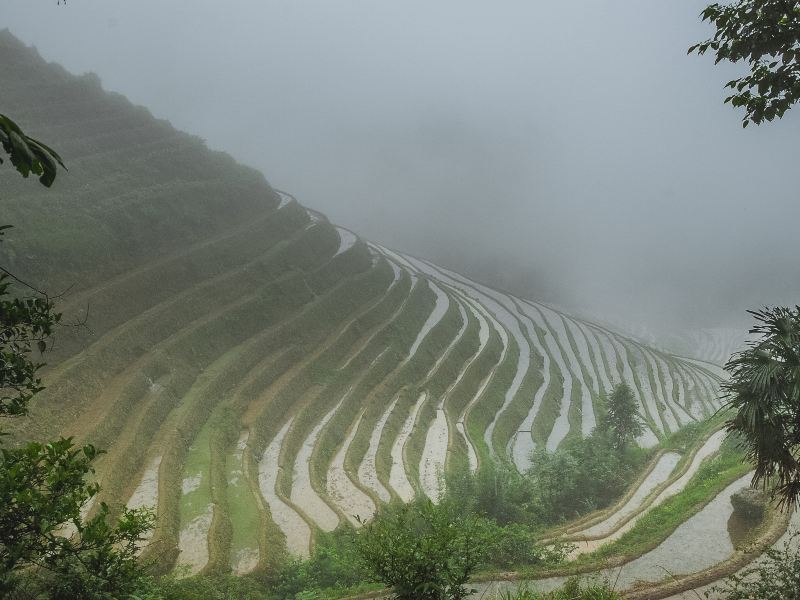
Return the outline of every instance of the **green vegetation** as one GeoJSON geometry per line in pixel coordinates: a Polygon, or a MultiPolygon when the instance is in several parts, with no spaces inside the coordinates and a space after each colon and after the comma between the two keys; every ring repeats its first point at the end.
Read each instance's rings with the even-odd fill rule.
{"type": "MultiPolygon", "coordinates": [[[[0,144],[14,167],[25,179],[32,173],[39,176],[39,182],[46,187],[50,187],[55,180],[58,167],[66,168],[59,155],[45,144],[26,135],[15,122],[5,115],[0,114],[0,144]]],[[[0,156],[0,165],[5,161],[0,156]]]]}
{"type": "Polygon", "coordinates": [[[612,446],[618,451],[622,451],[640,435],[644,432],[644,427],[641,419],[638,415],[638,407],[632,391],[625,382],[621,382],[613,388],[607,402],[606,409],[599,422],[599,430],[610,438],[612,446]]]}
{"type": "Polygon", "coordinates": [[[541,407],[534,419],[532,427],[532,436],[538,447],[545,447],[549,436],[560,411],[560,401],[563,395],[563,384],[560,374],[554,361],[550,362],[550,384],[543,398],[541,407]]]}
{"type": "Polygon", "coordinates": [[[701,14],[703,20],[713,24],[716,29],[713,37],[689,48],[689,53],[696,52],[702,55],[711,49],[717,63],[724,60],[732,62],[747,61],[751,73],[727,83],[725,87],[734,92],[724,100],[735,107],[744,107],[743,127],[752,121],[757,124],[779,118],[794,104],[800,100],[800,62],[796,56],[800,45],[800,4],[795,1],[771,0],[739,0],[731,4],[710,4],[701,14]]]}
{"type": "Polygon", "coordinates": [[[99,486],[88,481],[97,452],[90,444],[77,449],[70,439],[63,439],[45,444],[30,442],[21,447],[0,449],[0,593],[5,598],[49,597],[54,598],[104,598],[131,590],[141,573],[141,567],[136,560],[137,545],[144,533],[152,527],[152,515],[146,510],[124,511],[121,518],[110,524],[108,507],[104,504],[91,519],[82,520],[81,508],[99,492],[99,486]]]}
{"type": "Polygon", "coordinates": [[[614,591],[607,583],[600,585],[591,585],[585,586],[581,584],[580,580],[574,578],[568,580],[565,585],[558,589],[551,592],[542,593],[529,590],[524,588],[515,592],[505,592],[500,594],[499,600],[623,600],[623,597],[614,591]]]}
{"type": "MultiPolygon", "coordinates": [[[[98,452],[91,444],[76,448],[71,437],[43,444],[33,441],[14,447],[0,446],[0,593],[5,598],[106,598],[131,592],[143,572],[136,558],[137,544],[152,526],[153,516],[148,510],[124,510],[119,520],[111,521],[108,506],[103,503],[93,517],[84,521],[81,510],[101,489],[89,481],[98,452]]],[[[49,297],[0,266],[0,417],[22,417],[28,414],[29,403],[43,387],[37,373],[44,365],[33,361],[34,347],[40,356],[46,350],[54,329],[62,320],[49,297]],[[25,296],[11,289],[12,281],[23,288],[25,296]]],[[[30,172],[40,175],[40,183],[50,188],[56,176],[56,162],[62,163],[57,154],[46,146],[28,137],[7,117],[0,115],[0,140],[15,169],[26,178],[30,172]]],[[[8,227],[0,227],[0,237],[8,227]]]]}
{"type": "Polygon", "coordinates": [[[504,358],[495,368],[488,383],[480,397],[476,399],[473,405],[465,416],[465,427],[475,448],[481,468],[495,461],[494,452],[489,446],[483,434],[486,430],[503,403],[505,392],[510,386],[515,374],[518,361],[519,347],[513,337],[509,337],[506,352],[504,358]]]}
{"type": "Polygon", "coordinates": [[[258,489],[254,490],[251,483],[252,479],[247,476],[248,467],[246,462],[245,449],[238,444],[227,456],[226,466],[227,500],[227,513],[231,521],[232,533],[230,552],[230,563],[232,567],[236,568],[240,562],[259,553],[259,544],[261,525],[261,517],[257,499],[258,489]]]}
{"type": "MultiPolygon", "coordinates": [[[[47,348],[47,342],[54,329],[60,323],[61,314],[55,312],[54,303],[47,295],[36,293],[31,296],[22,297],[12,294],[11,284],[19,280],[3,268],[0,275],[0,356],[2,360],[0,367],[0,416],[4,417],[25,415],[28,411],[28,405],[33,396],[44,389],[38,371],[45,365],[33,361],[32,355],[35,348],[41,355],[47,348]]],[[[3,235],[8,226],[1,226],[0,231],[0,244],[3,235]]]]}
{"type": "Polygon", "coordinates": [[[538,449],[534,456],[532,469],[526,475],[537,492],[538,502],[541,513],[540,522],[551,525],[609,505],[630,485],[646,462],[649,453],[637,447],[619,450],[604,433],[597,430],[587,438],[568,440],[553,454],[538,449]]]}
{"type": "Polygon", "coordinates": [[[428,500],[388,509],[372,523],[365,524],[362,532],[355,539],[360,558],[370,571],[396,594],[397,600],[461,600],[471,593],[465,586],[472,572],[487,549],[481,542],[474,517],[465,516],[447,503],[435,505],[428,500]]]}
{"type": "MultiPolygon", "coordinates": [[[[460,503],[462,508],[487,517],[502,525],[515,525],[525,527],[531,536],[539,535],[543,529],[609,505],[618,498],[635,479],[648,458],[649,452],[633,447],[623,451],[616,450],[608,437],[598,431],[587,438],[573,438],[566,441],[552,454],[540,449],[535,452],[531,469],[525,475],[501,463],[489,463],[474,476],[464,473],[455,474],[448,479],[446,497],[460,503]]],[[[531,563],[521,558],[519,564],[531,563]]]]}
{"type": "Polygon", "coordinates": [[[761,339],[751,342],[746,349],[734,355],[725,367],[731,374],[731,380],[724,384],[732,409],[737,412],[728,424],[729,430],[738,433],[742,438],[748,459],[755,464],[754,484],[762,483],[771,478],[775,478],[774,492],[786,505],[794,506],[800,497],[800,465],[797,460],[800,443],[800,305],[793,310],[779,307],[750,312],[757,321],[751,332],[759,335],[761,339]]]}
{"type": "MultiPolygon", "coordinates": [[[[142,580],[137,587],[132,596],[139,600],[275,600],[279,597],[268,593],[263,582],[249,577],[243,577],[218,575],[218,576],[202,576],[187,578],[178,578],[170,576],[157,577],[150,577],[142,580]]],[[[284,596],[284,598],[295,600],[295,596],[284,596]]],[[[315,596],[310,596],[308,600],[317,600],[315,596]]]]}
{"type": "Polygon", "coordinates": [[[310,559],[305,561],[293,559],[286,562],[265,580],[266,586],[270,599],[283,600],[292,600],[305,594],[310,598],[336,598],[382,587],[374,578],[359,557],[356,532],[351,528],[344,528],[334,532],[320,534],[310,559]]]}

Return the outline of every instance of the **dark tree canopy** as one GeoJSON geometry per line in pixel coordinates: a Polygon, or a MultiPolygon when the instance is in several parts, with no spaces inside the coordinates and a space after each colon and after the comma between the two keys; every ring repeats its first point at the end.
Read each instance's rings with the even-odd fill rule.
{"type": "Polygon", "coordinates": [[[750,73],[725,85],[734,92],[724,101],[745,109],[744,127],[751,121],[757,124],[782,117],[789,108],[800,99],[800,1],[786,0],[741,0],[731,4],[711,4],[701,14],[701,18],[715,25],[716,33],[712,38],[690,47],[688,51],[703,54],[710,50],[714,53],[716,63],[725,60],[733,62],[745,61],[749,62],[750,73]]]}
{"type": "Polygon", "coordinates": [[[782,307],[768,308],[758,311],[750,311],[758,323],[749,331],[760,338],[748,344],[747,348],[734,355],[725,367],[732,378],[722,386],[727,393],[729,405],[737,412],[728,423],[728,429],[741,435],[749,457],[755,464],[754,484],[766,485],[774,477],[775,493],[785,505],[795,506],[800,495],[800,396],[800,306],[796,306],[794,310],[782,307]]]}

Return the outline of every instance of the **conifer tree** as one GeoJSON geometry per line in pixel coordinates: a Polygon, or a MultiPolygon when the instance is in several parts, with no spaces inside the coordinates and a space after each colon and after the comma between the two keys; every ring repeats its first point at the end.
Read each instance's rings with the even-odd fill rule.
{"type": "Polygon", "coordinates": [[[638,407],[632,390],[625,382],[621,382],[613,388],[608,400],[608,408],[607,412],[600,421],[600,430],[610,436],[613,447],[618,450],[624,450],[629,443],[633,441],[644,432],[644,425],[638,413],[638,407]]]}

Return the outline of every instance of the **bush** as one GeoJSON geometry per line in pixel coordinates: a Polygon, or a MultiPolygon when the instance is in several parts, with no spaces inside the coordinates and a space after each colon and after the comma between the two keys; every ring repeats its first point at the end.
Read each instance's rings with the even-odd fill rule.
{"type": "Polygon", "coordinates": [[[518,524],[512,524],[500,527],[488,519],[485,523],[486,534],[483,542],[487,548],[487,561],[492,566],[504,569],[509,569],[523,565],[527,566],[557,562],[564,556],[538,543],[538,535],[529,528],[518,524]]]}
{"type": "MultiPolygon", "coordinates": [[[[143,572],[136,558],[138,544],[153,525],[154,516],[147,510],[123,511],[117,522],[111,519],[109,507],[102,502],[92,518],[84,521],[81,511],[101,489],[89,480],[93,472],[93,462],[99,453],[91,444],[78,448],[70,438],[45,443],[31,442],[11,447],[4,445],[4,432],[0,429],[0,595],[4,598],[105,598],[123,596],[134,586],[143,572]],[[74,535],[62,535],[71,528],[74,535]]],[[[34,354],[46,351],[54,328],[61,320],[50,298],[34,289],[12,294],[11,283],[18,280],[6,272],[0,274],[0,415],[2,419],[27,415],[29,402],[43,389],[37,372],[44,365],[34,362],[34,354]]],[[[0,242],[6,227],[0,226],[0,242]]],[[[28,170],[42,174],[29,165],[28,170]]]]}
{"type": "Polygon", "coordinates": [[[465,470],[448,478],[445,495],[447,501],[459,505],[461,510],[494,520],[500,525],[517,524],[528,524],[537,522],[541,513],[540,501],[535,487],[530,479],[521,475],[514,469],[499,463],[489,463],[473,475],[465,470]]]}
{"type": "Polygon", "coordinates": [[[374,580],[369,570],[367,570],[360,559],[355,541],[358,533],[350,528],[341,528],[331,533],[318,533],[313,554],[308,560],[290,559],[268,580],[271,597],[282,599],[295,599],[299,593],[313,593],[318,590],[327,589],[347,589],[374,580]]]}
{"type": "Polygon", "coordinates": [[[366,524],[356,539],[359,556],[363,564],[381,581],[394,592],[399,600],[461,600],[471,593],[465,586],[473,569],[478,565],[486,548],[480,543],[479,524],[474,516],[466,515],[447,502],[437,506],[427,500],[405,505],[388,507],[381,512],[373,522],[366,524]]]}

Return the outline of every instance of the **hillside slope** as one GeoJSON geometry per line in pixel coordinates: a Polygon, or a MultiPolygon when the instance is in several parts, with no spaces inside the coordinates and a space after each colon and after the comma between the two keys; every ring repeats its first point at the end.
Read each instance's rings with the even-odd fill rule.
{"type": "Polygon", "coordinates": [[[72,435],[109,450],[97,463],[103,502],[158,507],[159,524],[153,544],[164,560],[197,570],[245,572],[268,564],[283,552],[306,555],[315,533],[372,513],[378,503],[441,493],[441,473],[501,461],[525,470],[534,447],[554,449],[571,436],[587,435],[595,425],[601,399],[615,382],[629,382],[648,427],[640,442],[644,446],[717,409],[718,376],[699,364],[657,351],[596,323],[574,318],[550,307],[494,290],[421,259],[368,242],[270,187],[264,178],[117,96],[103,91],[95,77],[76,77],[45,61],[6,32],[0,35],[0,55],[8,79],[0,93],[0,110],[61,152],[69,168],[50,191],[1,169],[3,220],[16,226],[0,250],[2,263],[51,291],[69,288],[62,305],[66,320],[86,318],[86,325],[61,330],[32,419],[20,423],[18,435],[72,435]]]}

